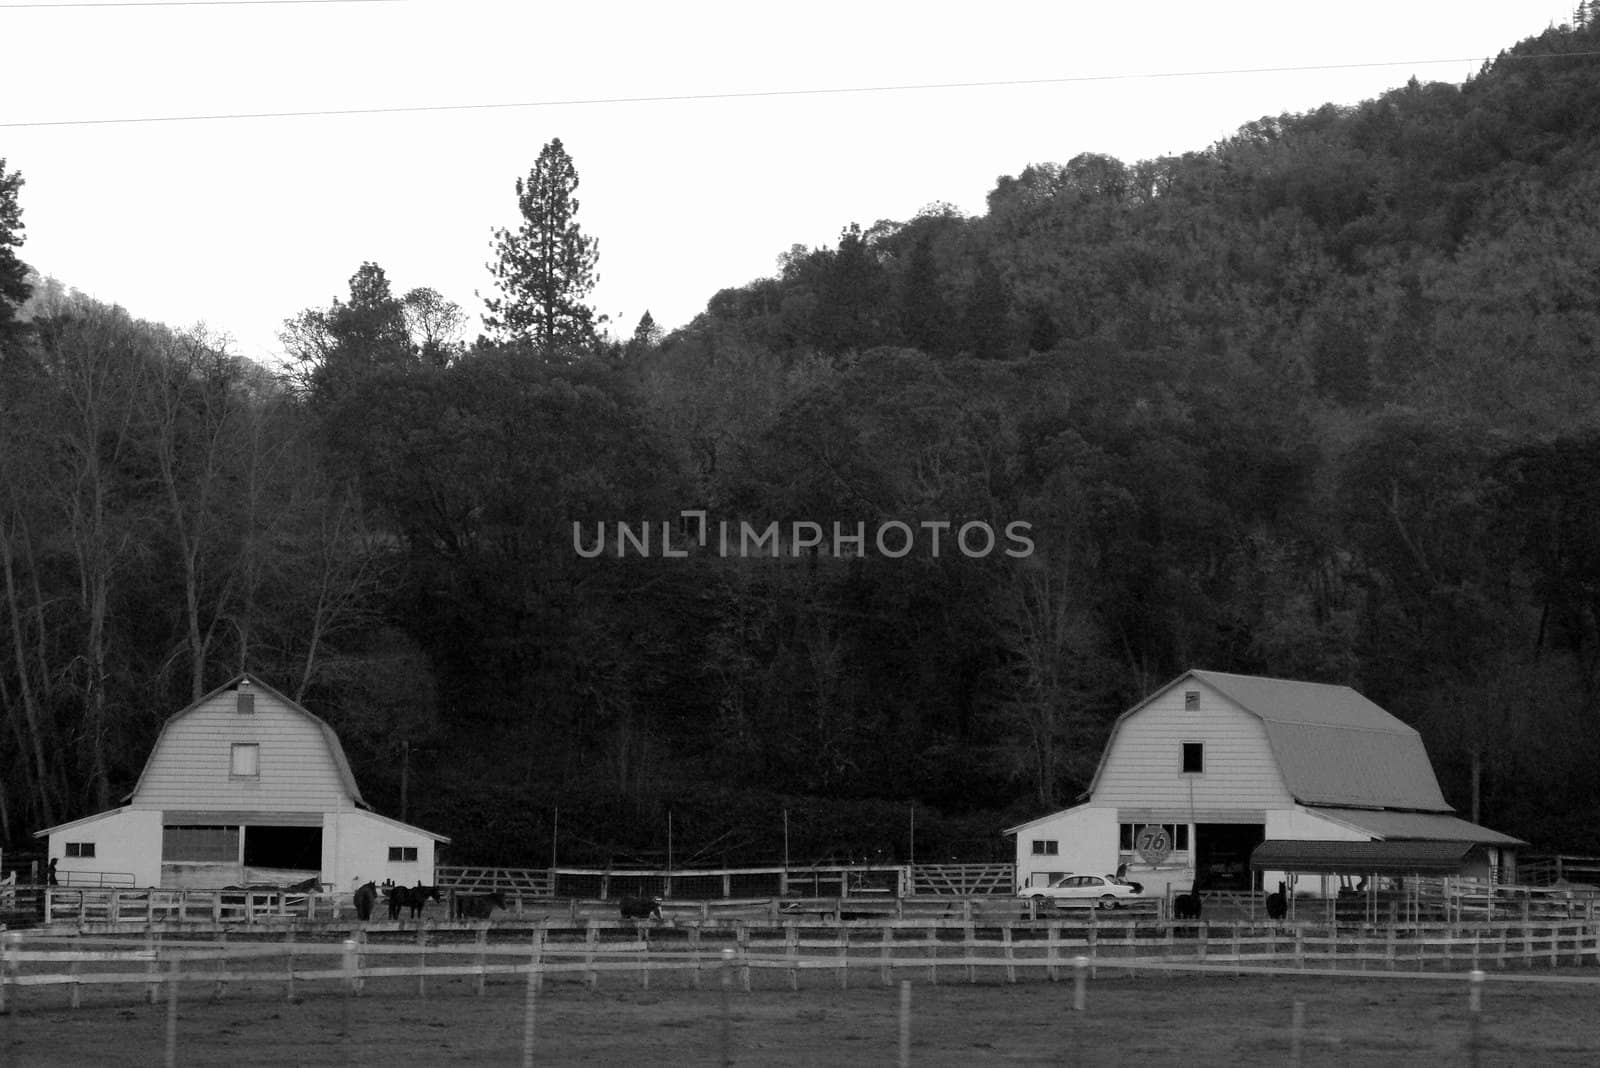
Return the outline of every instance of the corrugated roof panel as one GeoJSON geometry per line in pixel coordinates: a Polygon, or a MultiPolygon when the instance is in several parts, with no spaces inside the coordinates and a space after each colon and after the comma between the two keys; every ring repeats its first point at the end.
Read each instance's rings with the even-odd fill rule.
{"type": "Polygon", "coordinates": [[[1416,731],[1350,687],[1346,686],[1194,670],[1190,674],[1208,683],[1260,717],[1279,722],[1338,726],[1415,735],[1416,731]]]}
{"type": "Polygon", "coordinates": [[[1335,874],[1445,875],[1459,873],[1475,845],[1469,842],[1431,841],[1359,842],[1311,840],[1272,840],[1261,843],[1251,854],[1251,869],[1302,873],[1335,874]]]}
{"type": "Polygon", "coordinates": [[[1413,839],[1451,841],[1510,846],[1526,844],[1520,840],[1448,814],[1417,812],[1371,811],[1358,809],[1314,808],[1313,812],[1339,821],[1360,830],[1394,841],[1413,839]]]}
{"type": "Polygon", "coordinates": [[[1291,794],[1302,804],[1370,806],[1450,812],[1419,735],[1412,730],[1405,734],[1280,721],[1263,715],[1268,739],[1291,794]]]}

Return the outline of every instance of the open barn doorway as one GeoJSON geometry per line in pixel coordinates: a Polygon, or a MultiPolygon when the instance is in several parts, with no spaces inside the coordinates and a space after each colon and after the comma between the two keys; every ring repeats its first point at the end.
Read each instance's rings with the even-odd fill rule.
{"type": "Polygon", "coordinates": [[[1265,824],[1228,824],[1200,823],[1196,826],[1196,884],[1203,890],[1247,891],[1260,889],[1261,872],[1251,872],[1250,859],[1253,850],[1265,840],[1265,824]]]}
{"type": "Polygon", "coordinates": [[[251,825],[244,827],[243,862],[246,869],[267,869],[295,872],[320,872],[322,864],[322,828],[318,826],[251,825]]]}

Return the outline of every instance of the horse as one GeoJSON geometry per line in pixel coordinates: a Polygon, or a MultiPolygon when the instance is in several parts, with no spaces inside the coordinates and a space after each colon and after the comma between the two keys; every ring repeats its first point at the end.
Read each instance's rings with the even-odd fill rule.
{"type": "Polygon", "coordinates": [[[362,921],[366,921],[371,919],[378,894],[375,883],[368,881],[354,891],[353,900],[358,919],[362,921]]]}
{"type": "Polygon", "coordinates": [[[662,919],[661,905],[663,900],[659,897],[644,898],[634,897],[625,897],[620,900],[620,910],[622,918],[627,919],[643,920],[652,918],[658,920],[662,919]]]}
{"type": "Polygon", "coordinates": [[[454,903],[455,914],[458,919],[489,919],[496,908],[505,909],[507,905],[503,892],[495,891],[485,895],[465,895],[456,897],[454,903]]]}
{"type": "Polygon", "coordinates": [[[426,886],[419,882],[415,887],[397,886],[388,891],[389,916],[393,920],[398,920],[401,908],[408,908],[412,919],[420,918],[426,901],[431,899],[436,901],[440,900],[439,886],[426,886]]]}
{"type": "Polygon", "coordinates": [[[1280,882],[1276,893],[1268,895],[1265,902],[1268,917],[1275,921],[1282,920],[1287,914],[1287,900],[1285,882],[1280,882]]]}
{"type": "Polygon", "coordinates": [[[291,884],[284,888],[288,891],[293,892],[315,892],[319,891],[321,886],[320,875],[317,875],[296,883],[291,884]]]}

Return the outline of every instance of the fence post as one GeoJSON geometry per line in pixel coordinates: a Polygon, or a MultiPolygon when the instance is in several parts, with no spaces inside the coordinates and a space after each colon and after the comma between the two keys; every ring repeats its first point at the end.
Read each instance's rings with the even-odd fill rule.
{"type": "Polygon", "coordinates": [[[359,981],[357,974],[359,966],[358,953],[358,944],[354,938],[343,941],[343,970],[346,976],[349,994],[353,996],[359,992],[359,981]]]}
{"type": "Polygon", "coordinates": [[[742,991],[749,994],[751,988],[750,941],[750,928],[748,924],[741,924],[736,930],[736,942],[740,963],[740,983],[742,991]]]}
{"type": "Polygon", "coordinates": [[[148,1004],[155,1005],[158,999],[159,985],[158,973],[159,967],[156,950],[156,934],[153,924],[147,926],[146,939],[146,950],[148,957],[147,972],[151,978],[147,985],[146,996],[148,1004]]]}
{"type": "Polygon", "coordinates": [[[420,999],[425,999],[426,993],[427,946],[426,929],[423,923],[419,920],[416,935],[418,954],[417,994],[420,999]]]}
{"type": "MultiPolygon", "coordinates": [[[[476,941],[477,979],[475,993],[480,996],[484,994],[486,986],[486,967],[488,926],[490,921],[484,920],[477,930],[476,941]]],[[[591,922],[591,934],[593,931],[593,927],[591,922]]]]}
{"type": "Polygon", "coordinates": [[[1302,1063],[1302,1050],[1305,1006],[1303,1001],[1295,1000],[1292,1006],[1292,1025],[1289,1064],[1294,1068],[1298,1068],[1302,1063]]]}
{"type": "Polygon", "coordinates": [[[594,967],[598,934],[595,919],[590,919],[587,924],[585,938],[585,983],[591,990],[596,988],[598,983],[598,972],[594,967]]]}
{"type": "Polygon", "coordinates": [[[286,985],[285,998],[292,1003],[295,999],[295,978],[294,974],[295,956],[295,932],[291,927],[286,933],[285,941],[286,953],[286,985]]]}
{"type": "Polygon", "coordinates": [[[167,983],[167,997],[165,1065],[169,1068],[177,1068],[177,1041],[180,962],[175,956],[170,962],[167,983]]]}
{"type": "Polygon", "coordinates": [[[887,924],[882,928],[882,935],[880,953],[880,968],[882,985],[886,987],[892,985],[891,969],[891,961],[893,949],[893,927],[887,924]]]}
{"type": "Polygon", "coordinates": [[[790,922],[784,925],[785,954],[788,966],[788,976],[792,992],[798,990],[798,933],[794,924],[790,922]]]}
{"type": "Polygon", "coordinates": [[[218,977],[216,981],[212,1000],[221,1000],[225,993],[226,981],[222,976],[226,975],[228,961],[227,952],[227,930],[219,931],[218,942],[219,953],[217,959],[218,977]]]}
{"type": "Polygon", "coordinates": [[[531,1068],[534,1064],[534,1049],[537,993],[540,983],[542,969],[540,941],[536,930],[532,946],[525,992],[525,1001],[522,1068],[531,1068]]]}
{"type": "Polygon", "coordinates": [[[911,984],[909,980],[902,980],[900,986],[899,1037],[899,1068],[911,1068],[911,984]]]}
{"type": "Polygon", "coordinates": [[[1469,974],[1469,1032],[1468,1037],[1469,1063],[1476,1068],[1479,1062],[1481,1011],[1481,991],[1486,977],[1484,972],[1475,967],[1469,974]]]}
{"type": "Polygon", "coordinates": [[[731,948],[724,948],[721,953],[720,983],[721,991],[721,1064],[727,1066],[733,1065],[731,1046],[731,1003],[730,999],[731,975],[734,952],[731,948]]]}
{"type": "Polygon", "coordinates": [[[21,933],[13,931],[0,932],[0,1012],[8,1011],[7,994],[8,988],[14,985],[18,968],[18,957],[21,933]]]}
{"type": "Polygon", "coordinates": [[[1086,989],[1089,970],[1089,958],[1081,955],[1074,958],[1074,992],[1073,1007],[1074,1011],[1082,1012],[1086,1010],[1086,989]]]}

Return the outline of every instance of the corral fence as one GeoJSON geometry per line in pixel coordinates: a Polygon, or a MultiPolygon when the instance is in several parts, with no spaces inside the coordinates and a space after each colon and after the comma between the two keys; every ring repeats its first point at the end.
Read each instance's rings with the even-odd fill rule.
{"type": "MultiPolygon", "coordinates": [[[[125,925],[244,925],[347,920],[356,914],[349,892],[312,892],[272,888],[191,890],[0,885],[0,924],[16,927],[70,925],[80,929],[125,925]]],[[[1287,920],[1340,926],[1432,923],[1593,921],[1600,917],[1600,893],[1567,887],[1508,887],[1447,880],[1414,880],[1404,890],[1326,898],[1292,898],[1287,920]]],[[[674,884],[674,896],[662,895],[664,915],[685,920],[727,918],[779,920],[786,916],[820,916],[840,920],[856,919],[1035,920],[1086,910],[1092,902],[1064,908],[1052,902],[992,894],[900,894],[819,881],[815,887],[791,881],[786,896],[766,896],[758,885],[749,897],[677,896],[693,884],[674,884]]],[[[533,887],[504,891],[507,913],[514,917],[615,918],[618,897],[653,895],[651,875],[613,875],[602,882],[603,895],[553,897],[533,887]]],[[[1202,914],[1207,921],[1254,922],[1268,918],[1263,894],[1230,892],[1205,894],[1202,914]]],[[[1106,916],[1172,919],[1172,902],[1167,897],[1128,898],[1106,916]]],[[[426,916],[452,915],[455,896],[504,884],[485,880],[446,886],[441,904],[429,906],[426,916]]]]}
{"type": "Polygon", "coordinates": [[[946,895],[963,896],[991,895],[1010,896],[1015,892],[1015,870],[1013,864],[980,864],[811,866],[800,868],[777,866],[712,869],[668,869],[572,868],[527,869],[457,866],[438,866],[435,877],[440,886],[467,893],[500,892],[538,897],[612,899],[628,896],[698,899],[805,896],[822,897],[946,895]]]}
{"type": "Polygon", "coordinates": [[[1313,925],[1148,923],[1134,921],[977,924],[939,921],[891,921],[830,924],[783,922],[651,925],[592,919],[577,925],[561,921],[445,923],[394,933],[355,927],[218,933],[214,938],[168,937],[153,929],[122,936],[72,936],[10,931],[0,934],[0,1012],[28,988],[62,990],[66,1004],[78,1008],[84,990],[117,985],[142,989],[152,1004],[175,984],[202,984],[215,999],[237,986],[276,988],[289,998],[322,990],[359,993],[370,980],[402,980],[423,997],[445,980],[465,979],[477,994],[496,978],[567,981],[591,987],[619,982],[644,988],[666,980],[698,988],[706,976],[731,970],[740,989],[890,983],[898,979],[951,983],[1053,981],[1085,972],[1207,969],[1222,973],[1397,974],[1600,964],[1600,927],[1593,923],[1430,925],[1351,930],[1313,925]]]}
{"type": "Polygon", "coordinates": [[[1560,884],[1581,884],[1600,887],[1600,857],[1568,855],[1539,855],[1519,859],[1517,869],[1519,880],[1528,886],[1550,886],[1560,884]]]}

